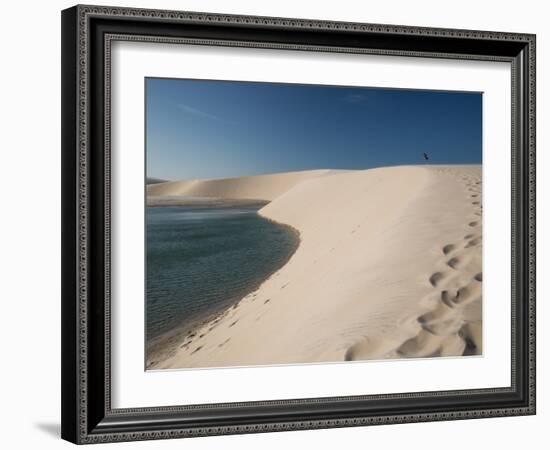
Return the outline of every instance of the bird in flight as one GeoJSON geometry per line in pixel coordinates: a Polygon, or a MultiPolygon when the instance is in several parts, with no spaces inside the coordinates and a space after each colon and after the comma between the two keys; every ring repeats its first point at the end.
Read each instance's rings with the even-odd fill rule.
{"type": "Polygon", "coordinates": [[[427,153],[423,152],[423,156],[424,160],[427,160],[425,161],[429,160],[429,157],[427,153]]]}

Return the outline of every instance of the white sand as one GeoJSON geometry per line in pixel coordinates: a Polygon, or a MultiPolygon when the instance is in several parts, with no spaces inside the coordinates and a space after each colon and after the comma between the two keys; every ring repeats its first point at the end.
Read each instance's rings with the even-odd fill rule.
{"type": "Polygon", "coordinates": [[[147,197],[168,197],[179,196],[204,198],[202,197],[237,199],[265,200],[271,201],[301,182],[311,178],[341,173],[346,171],[328,170],[313,170],[233,178],[205,180],[189,180],[169,182],[147,186],[147,197]]]}
{"type": "MultiPolygon", "coordinates": [[[[301,243],[289,262],[256,290],[218,318],[199,329],[193,337],[186,336],[167,354],[153,355],[150,368],[212,367],[432,356],[450,356],[481,353],[481,166],[408,166],[336,173],[328,171],[303,172],[259,177],[248,177],[239,185],[238,179],[231,180],[226,191],[221,180],[200,183],[201,193],[194,191],[196,183],[181,182],[181,194],[202,196],[206,193],[216,196],[229,192],[252,198],[274,200],[259,211],[265,217],[290,225],[300,231],[301,243]]],[[[162,185],[149,186],[150,194],[173,195],[177,191],[162,185]]]]}

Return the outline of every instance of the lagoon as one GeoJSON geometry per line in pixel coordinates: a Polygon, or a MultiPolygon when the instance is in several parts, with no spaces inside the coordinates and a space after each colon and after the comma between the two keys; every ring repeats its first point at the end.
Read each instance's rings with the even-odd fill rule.
{"type": "Polygon", "coordinates": [[[268,277],[285,263],[298,247],[299,237],[293,228],[267,219],[256,213],[265,202],[252,202],[248,204],[225,204],[146,207],[146,333],[148,346],[176,330],[188,330],[226,309],[254,290],[268,277]]]}

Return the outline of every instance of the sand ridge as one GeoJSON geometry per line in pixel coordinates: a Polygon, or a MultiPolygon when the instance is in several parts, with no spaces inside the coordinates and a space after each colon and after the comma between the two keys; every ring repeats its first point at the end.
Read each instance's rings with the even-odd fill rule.
{"type": "MultiPolygon", "coordinates": [[[[218,317],[187,336],[168,354],[150,356],[149,368],[216,367],[414,357],[474,355],[482,352],[481,313],[481,166],[402,166],[304,177],[282,192],[259,212],[266,217],[292,226],[300,232],[300,246],[289,262],[267,280],[255,291],[218,317]]],[[[254,191],[250,183],[244,183],[250,196],[262,190],[254,191]]],[[[219,184],[212,192],[222,188],[219,184]]]]}
{"type": "Polygon", "coordinates": [[[338,170],[319,169],[321,170],[311,170],[231,178],[219,179],[190,180],[166,182],[147,186],[147,198],[180,196],[204,198],[204,197],[248,200],[262,200],[271,201],[297,184],[307,179],[335,174],[342,172],[338,170]]]}

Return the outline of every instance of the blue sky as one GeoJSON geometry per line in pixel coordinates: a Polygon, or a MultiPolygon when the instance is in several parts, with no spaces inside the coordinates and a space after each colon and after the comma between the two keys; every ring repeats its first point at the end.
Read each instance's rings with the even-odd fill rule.
{"type": "Polygon", "coordinates": [[[146,130],[147,176],[172,180],[182,179],[219,178],[322,168],[345,169],[365,169],[389,165],[424,164],[422,152],[428,153],[432,164],[480,164],[482,156],[482,94],[473,93],[284,84],[146,78],[146,130]]]}

